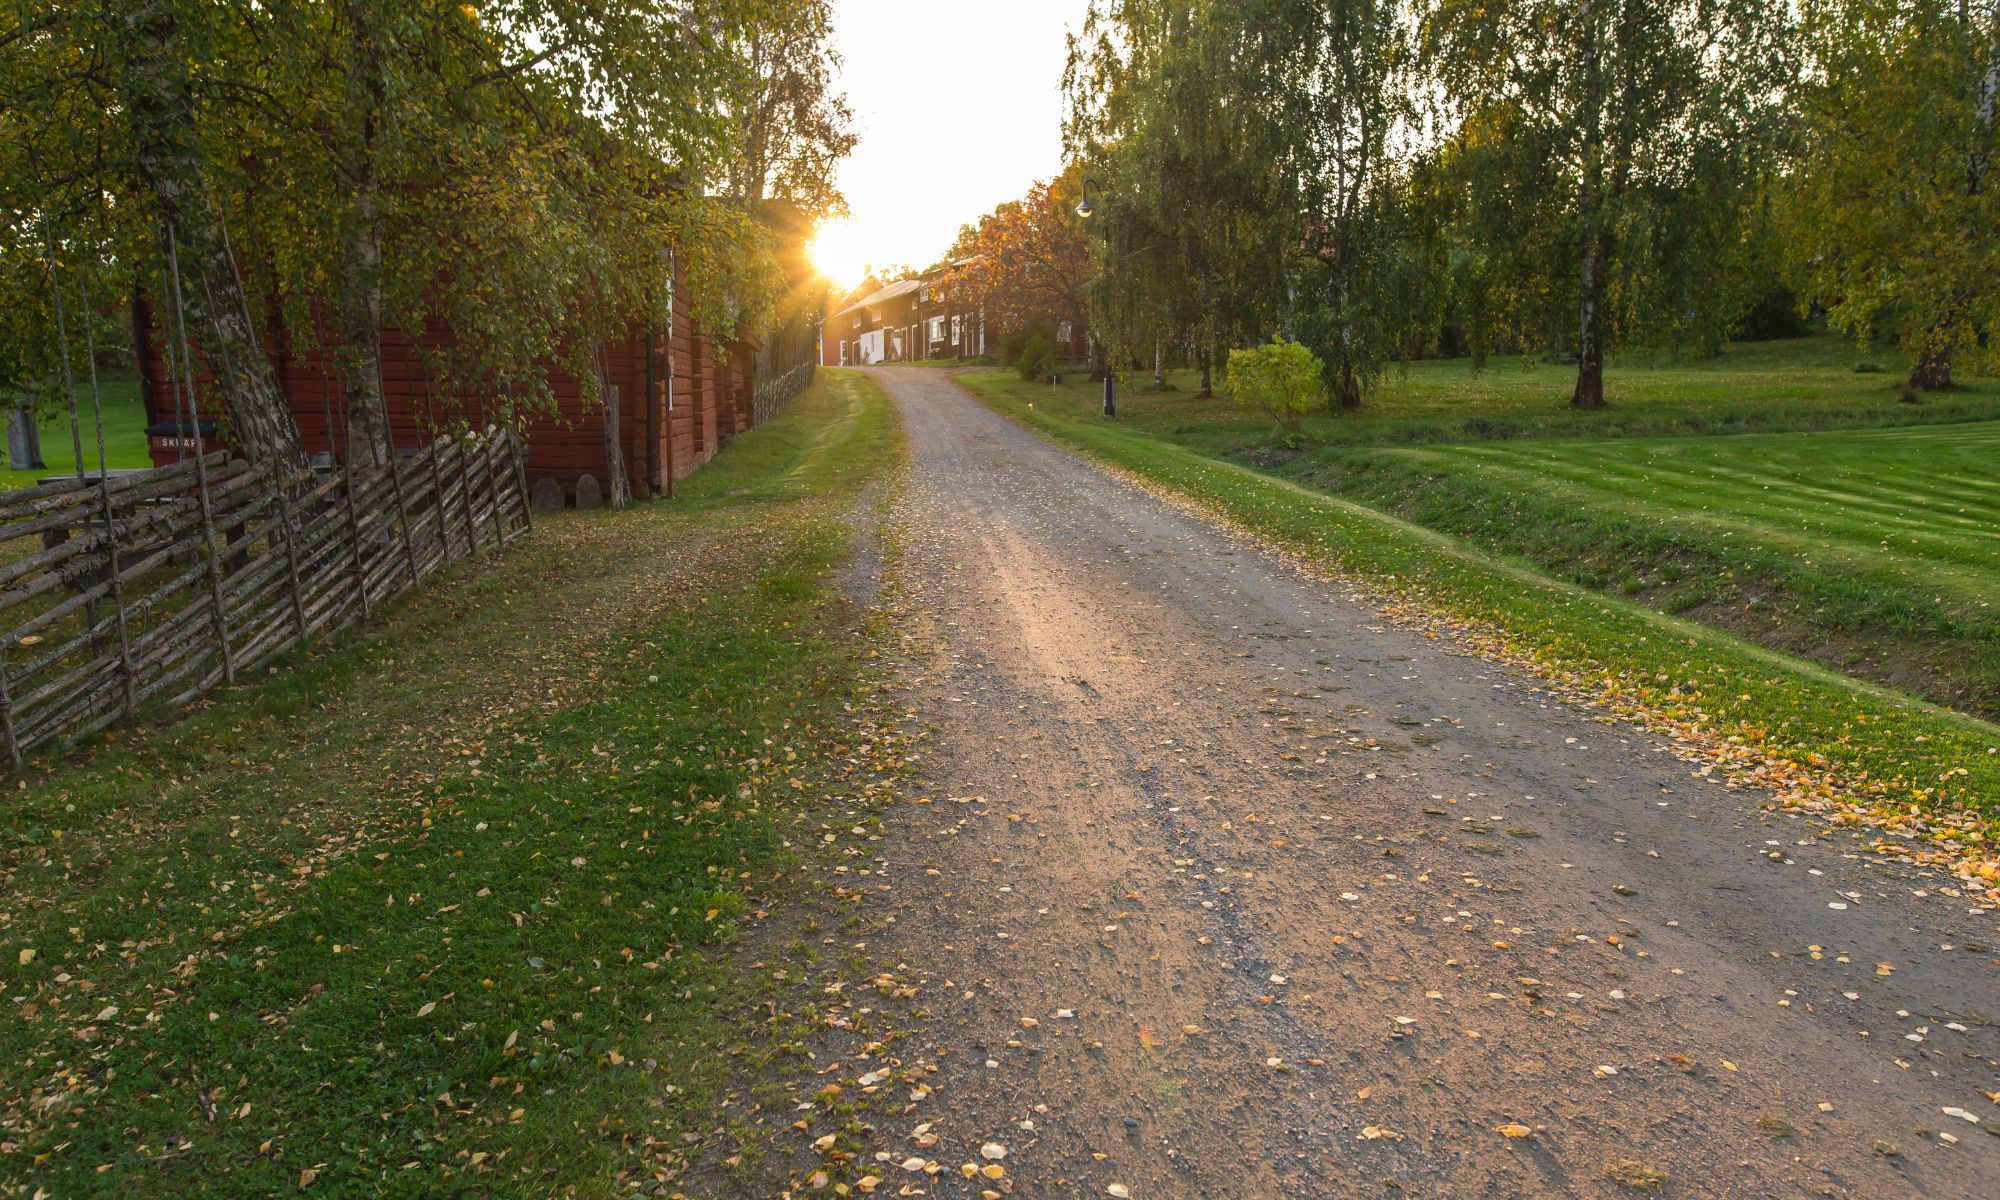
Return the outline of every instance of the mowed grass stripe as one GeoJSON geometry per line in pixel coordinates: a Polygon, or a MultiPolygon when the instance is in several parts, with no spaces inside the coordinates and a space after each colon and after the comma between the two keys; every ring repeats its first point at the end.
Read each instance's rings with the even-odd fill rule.
{"type": "MultiPolygon", "coordinates": [[[[1854,487],[1858,480],[1843,478],[1841,488],[1815,485],[1792,476],[1753,471],[1664,470],[1659,463],[1624,464],[1608,459],[1569,462],[1541,456],[1531,465],[1487,457],[1479,468],[1538,480],[1557,479],[1591,490],[1649,504],[1666,484],[1705,501],[1700,505],[1677,505],[1675,511],[1693,507],[1722,517],[1763,514],[1808,528],[1843,524],[1828,514],[1860,512],[1904,531],[1950,526],[1983,533],[1993,530],[1993,511],[1983,504],[1976,507],[1947,494],[1911,492],[1905,479],[1900,487],[1854,487]]],[[[1443,461],[1469,459],[1451,448],[1431,457],[1443,461]]],[[[1950,539],[1948,544],[1980,550],[1979,543],[1950,539]]]]}
{"type": "Polygon", "coordinates": [[[1514,490],[1560,488],[1581,503],[1617,508],[1625,514],[1661,522],[1692,521],[1752,537],[1768,545],[1836,555],[1858,564],[1890,563],[1905,572],[1981,600],[2000,593],[2000,506],[1966,491],[1965,480],[1981,490],[2000,484],[2000,423],[1958,432],[1947,452],[1934,452],[1915,438],[1886,436],[1872,431],[1729,438],[1546,443],[1532,446],[1440,446],[1417,452],[1381,451],[1384,456],[1406,456],[1475,472],[1514,490]],[[1926,466],[1938,457],[1953,460],[1950,474],[1933,475],[1926,466]],[[1772,463],[1773,448],[1784,457],[1772,463]]]}
{"type": "Polygon", "coordinates": [[[1944,490],[1935,477],[1926,476],[1927,487],[1913,488],[1910,471],[1848,466],[1824,472],[1814,466],[1767,462],[1759,465],[1681,464],[1653,457],[1633,464],[1602,455],[1557,457],[1545,454],[1540,461],[1563,466],[1571,477],[1591,481],[1621,479],[1650,484],[1666,479],[1679,481],[1692,490],[1709,492],[1732,504],[1762,504],[1776,508],[1814,511],[1825,504],[1863,508],[1887,521],[1920,526],[1925,519],[1910,512],[1913,507],[1951,522],[1978,523],[1967,507],[1987,508],[1991,502],[1986,496],[1944,490]]]}

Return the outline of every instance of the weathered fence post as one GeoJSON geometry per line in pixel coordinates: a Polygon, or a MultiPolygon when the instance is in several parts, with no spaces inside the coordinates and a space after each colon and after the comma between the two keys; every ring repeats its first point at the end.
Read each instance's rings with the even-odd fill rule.
{"type": "Polygon", "coordinates": [[[518,435],[512,419],[512,405],[510,402],[508,426],[504,431],[506,452],[512,468],[521,501],[524,529],[533,530],[533,506],[530,502],[530,493],[525,475],[525,451],[518,441],[518,435]]]}
{"type": "Polygon", "coordinates": [[[203,537],[208,559],[211,597],[216,631],[225,680],[232,685],[236,679],[227,625],[227,612],[223,603],[220,563],[214,543],[215,534],[205,451],[199,440],[199,420],[193,381],[191,353],[186,334],[174,225],[170,220],[167,225],[169,244],[169,261],[173,282],[177,340],[179,344],[182,382],[185,386],[188,410],[197,441],[195,457],[203,537]]]}
{"type": "MultiPolygon", "coordinates": [[[[385,460],[397,506],[404,555],[413,586],[421,577],[410,534],[408,510],[402,485],[401,469],[396,459],[392,434],[386,421],[384,427],[387,456],[385,460]]],[[[353,468],[350,463],[349,474],[351,485],[353,468]]]]}
{"type": "Polygon", "coordinates": [[[459,473],[464,510],[463,514],[468,560],[475,557],[477,553],[473,487],[469,461],[470,449],[469,440],[462,436],[457,440],[459,473]]]}
{"type": "Polygon", "coordinates": [[[368,593],[360,527],[355,503],[353,470],[351,463],[341,473],[339,483],[345,495],[345,506],[348,520],[351,566],[364,619],[372,617],[372,604],[368,593]]]}
{"type": "Polygon", "coordinates": [[[497,428],[489,423],[485,430],[482,458],[492,502],[491,507],[494,528],[496,553],[505,548],[507,541],[502,508],[503,484],[494,467],[500,441],[497,428]]]}
{"type": "Polygon", "coordinates": [[[4,658],[0,658],[0,733],[4,733],[6,746],[13,769],[19,770],[23,764],[23,757],[16,733],[11,688],[8,679],[9,672],[4,658]]]}
{"type": "Polygon", "coordinates": [[[296,529],[290,500],[291,488],[279,487],[274,490],[274,498],[279,508],[280,528],[285,544],[285,554],[291,605],[293,611],[299,646],[303,646],[308,639],[308,628],[303,603],[301,579],[299,574],[296,529]]]}

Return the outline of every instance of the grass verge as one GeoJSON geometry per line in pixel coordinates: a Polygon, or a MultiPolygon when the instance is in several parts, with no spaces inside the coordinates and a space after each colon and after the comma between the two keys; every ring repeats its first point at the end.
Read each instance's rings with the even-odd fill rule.
{"type": "MultiPolygon", "coordinates": [[[[1293,434],[1275,430],[1269,417],[1246,410],[1223,392],[1201,400],[1194,371],[1168,372],[1168,390],[1155,391],[1146,369],[1127,374],[1117,398],[1121,422],[1179,444],[1263,466],[1277,467],[1320,448],[1601,437],[1680,436],[1889,427],[2000,419],[2000,380],[1968,376],[1955,391],[1922,394],[1909,404],[1899,392],[1908,364],[1895,351],[1860,352],[1845,338],[1823,336],[1730,345],[1715,359],[1620,354],[1606,368],[1607,409],[1581,410],[1568,406],[1576,368],[1519,358],[1495,358],[1476,371],[1468,359],[1422,360],[1391,369],[1359,409],[1311,414],[1293,434]]],[[[1038,405],[1084,416],[1099,405],[1099,387],[1076,373],[1055,389],[1045,383],[1013,385],[1024,400],[1033,392],[1038,405]]]]}
{"type": "Polygon", "coordinates": [[[744,436],[684,486],[682,502],[548,520],[516,553],[414,596],[352,646],[294,661],[261,687],[234,689],[183,722],[102,742],[82,761],[50,764],[10,805],[0,835],[0,1006],[0,1193],[66,1195],[618,1195],[670,1185],[709,1134],[728,1124],[730,1065],[746,1034],[732,1015],[757,1004],[773,976],[739,969],[724,948],[778,900],[810,885],[806,867],[830,834],[823,813],[873,789],[896,764],[895,735],[878,724],[860,619],[834,587],[850,538],[843,515],[899,451],[894,413],[864,378],[830,371],[778,419],[744,436]]]}
{"type": "Polygon", "coordinates": [[[1316,566],[1357,578],[1420,613],[1450,622],[1461,636],[1497,655],[1527,661],[1622,712],[1677,732],[1721,758],[1733,781],[1774,788],[1781,803],[1832,806],[1847,821],[1876,823],[1888,849],[1953,867],[1969,883],[2000,883],[2000,864],[1993,860],[1992,821],[2000,812],[2000,728],[1742,641],[1725,633],[1537,574],[1392,516],[1063,407],[1029,403],[1000,373],[973,373],[961,381],[1001,412],[1210,511],[1316,566]]]}
{"type": "Polygon", "coordinates": [[[1991,719],[2000,711],[2000,485],[2000,422],[1924,428],[1679,439],[1568,440],[1324,451],[1278,469],[1279,474],[1459,536],[1595,590],[1615,592],[1814,660],[1991,719]]]}

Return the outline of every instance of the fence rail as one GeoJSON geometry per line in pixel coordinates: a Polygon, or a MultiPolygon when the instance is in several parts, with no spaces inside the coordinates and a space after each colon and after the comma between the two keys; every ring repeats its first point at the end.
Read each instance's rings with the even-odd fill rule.
{"type": "Polygon", "coordinates": [[[814,376],[815,363],[805,360],[781,374],[758,382],[754,398],[754,423],[760,425],[771,418],[783,404],[810,384],[814,376]]]}
{"type": "Polygon", "coordinates": [[[155,701],[181,704],[309,640],[339,631],[452,562],[502,548],[530,526],[529,508],[516,445],[508,431],[491,429],[475,439],[443,439],[393,467],[353,478],[344,471],[279,479],[223,451],[147,471],[58,481],[0,496],[0,620],[12,626],[0,639],[0,736],[15,767],[39,745],[87,736],[155,701]]]}

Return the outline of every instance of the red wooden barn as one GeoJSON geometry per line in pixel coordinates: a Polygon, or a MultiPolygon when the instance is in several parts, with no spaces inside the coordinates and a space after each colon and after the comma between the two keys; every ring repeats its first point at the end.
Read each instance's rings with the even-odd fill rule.
{"type": "MultiPolygon", "coordinates": [[[[758,419],[758,395],[779,400],[810,377],[816,329],[786,327],[772,341],[784,354],[766,353],[763,340],[743,330],[721,342],[676,310],[669,330],[665,322],[596,348],[603,386],[618,388],[618,448],[635,498],[671,494],[672,483],[696,469],[758,419]]],[[[398,452],[416,450],[461,422],[476,429],[508,419],[510,398],[497,388],[447,391],[423,353],[450,346],[451,329],[434,319],[419,337],[384,327],[382,353],[383,386],[393,441],[398,452]]],[[[550,363],[545,374],[553,400],[530,416],[522,431],[528,485],[552,479],[571,500],[582,477],[591,476],[602,488],[610,477],[603,405],[585,403],[580,379],[550,363]]],[[[336,354],[294,345],[274,316],[264,340],[314,465],[331,466],[347,459],[348,430],[336,354]]],[[[136,327],[141,382],[154,464],[171,463],[192,449],[195,432],[211,438],[221,406],[205,371],[196,367],[197,425],[186,428],[184,402],[177,403],[162,324],[148,319],[143,299],[136,327]]]]}

